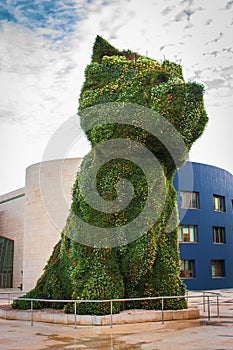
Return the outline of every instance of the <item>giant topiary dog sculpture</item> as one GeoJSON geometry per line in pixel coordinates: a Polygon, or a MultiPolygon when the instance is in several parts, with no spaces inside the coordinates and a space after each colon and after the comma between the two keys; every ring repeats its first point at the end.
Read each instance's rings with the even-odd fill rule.
{"type": "MultiPolygon", "coordinates": [[[[28,293],[26,297],[58,299],[90,299],[133,298],[168,295],[173,296],[184,295],[186,289],[180,278],[180,266],[177,237],[176,193],[173,187],[172,182],[175,171],[186,159],[188,151],[193,143],[202,133],[207,122],[203,101],[203,87],[195,83],[185,83],[180,65],[165,60],[161,63],[130,51],[119,51],[102,38],[97,36],[93,50],[92,60],[85,70],[85,81],[80,95],[79,110],[82,125],[93,148],[83,160],[79,174],[73,188],[73,198],[69,216],[60,241],[55,248],[36,287],[28,293]],[[114,211],[95,208],[85,200],[85,185],[87,187],[89,174],[104,151],[97,148],[101,143],[121,139],[133,141],[122,146],[130,154],[131,145],[141,145],[149,150],[158,161],[161,167],[165,186],[161,189],[161,181],[154,181],[152,188],[156,196],[152,202],[150,216],[156,215],[157,211],[152,209],[160,206],[159,198],[164,198],[159,216],[146,232],[127,241],[127,237],[120,235],[124,226],[133,221],[139,216],[146,204],[149,185],[147,175],[130,157],[120,157],[119,153],[106,161],[97,171],[96,185],[97,191],[103,200],[110,203],[117,199],[117,185],[120,180],[125,179],[131,182],[134,188],[131,200],[124,208],[116,207],[114,211]],[[155,128],[159,133],[160,126],[165,131],[163,118],[176,132],[171,131],[172,149],[168,150],[166,144],[169,140],[158,137],[147,128],[147,122],[141,125],[141,120],[151,111],[150,121],[153,125],[153,116],[161,116],[160,122],[155,118],[155,128]],[[104,229],[118,228],[118,244],[112,244],[103,239],[100,245],[95,239],[95,234],[104,229]],[[82,240],[83,234],[77,222],[77,217],[95,228],[93,235],[89,233],[87,244],[82,240]],[[95,123],[93,119],[110,115],[112,110],[116,122],[95,123]],[[125,122],[122,114],[134,114],[130,122],[125,122]],[[185,147],[181,151],[178,147],[182,142],[185,147]],[[178,154],[177,159],[173,159],[173,153],[178,154]],[[87,127],[92,121],[94,125],[87,127]],[[117,116],[123,119],[116,120],[117,116]],[[176,139],[178,134],[179,143],[176,139]]],[[[124,308],[161,308],[159,301],[137,301],[124,304],[113,303],[114,313],[124,308]]],[[[79,305],[78,313],[105,314],[109,312],[109,304],[105,303],[83,304],[79,305]]],[[[185,299],[166,299],[165,308],[170,309],[186,308],[185,299]]],[[[22,308],[27,307],[27,302],[15,301],[14,307],[22,308]]],[[[46,305],[37,303],[37,307],[45,307],[46,305]]],[[[132,226],[132,231],[137,231],[137,227],[132,226]]],[[[61,303],[53,306],[60,307],[61,303]]]]}

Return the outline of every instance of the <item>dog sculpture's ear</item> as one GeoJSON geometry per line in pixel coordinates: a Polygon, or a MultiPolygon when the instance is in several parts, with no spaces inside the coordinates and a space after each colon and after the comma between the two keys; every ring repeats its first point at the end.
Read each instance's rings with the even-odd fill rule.
{"type": "Polygon", "coordinates": [[[111,56],[122,55],[122,54],[119,50],[115,48],[110,44],[109,44],[107,40],[103,39],[101,36],[97,35],[93,46],[92,61],[93,62],[101,63],[102,57],[105,56],[111,56]]]}

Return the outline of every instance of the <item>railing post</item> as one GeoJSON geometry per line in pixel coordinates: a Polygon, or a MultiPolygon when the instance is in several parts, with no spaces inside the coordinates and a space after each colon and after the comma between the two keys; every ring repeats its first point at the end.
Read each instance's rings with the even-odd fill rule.
{"type": "Polygon", "coordinates": [[[162,324],[164,324],[164,298],[162,298],[162,324]]]}
{"type": "Polygon", "coordinates": [[[205,292],[203,292],[203,312],[205,312],[205,292]]]}
{"type": "Polygon", "coordinates": [[[208,295],[207,298],[208,306],[207,304],[208,310],[208,320],[210,320],[210,298],[208,295]]]}
{"type": "Polygon", "coordinates": [[[76,330],[77,326],[77,319],[76,314],[77,316],[76,309],[76,302],[74,302],[74,327],[76,330]]]}
{"type": "Polygon", "coordinates": [[[219,295],[217,295],[217,317],[221,316],[220,315],[219,310],[219,295]]]}
{"type": "Polygon", "coordinates": [[[8,304],[10,304],[10,291],[8,294],[8,304]]]}
{"type": "Polygon", "coordinates": [[[110,328],[112,328],[112,301],[110,301],[110,328]]]}
{"type": "Polygon", "coordinates": [[[31,300],[31,326],[33,326],[33,300],[31,300]]]}

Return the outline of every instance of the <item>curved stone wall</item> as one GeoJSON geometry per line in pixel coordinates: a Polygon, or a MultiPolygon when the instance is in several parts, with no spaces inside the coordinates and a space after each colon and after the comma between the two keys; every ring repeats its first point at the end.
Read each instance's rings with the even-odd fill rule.
{"type": "Polygon", "coordinates": [[[81,159],[67,159],[63,160],[54,160],[41,163],[35,164],[27,168],[26,173],[25,200],[25,216],[24,235],[23,258],[23,286],[24,290],[29,290],[34,287],[37,280],[41,275],[46,262],[50,256],[53,248],[60,238],[60,233],[64,226],[68,214],[71,197],[71,191],[81,159]]]}

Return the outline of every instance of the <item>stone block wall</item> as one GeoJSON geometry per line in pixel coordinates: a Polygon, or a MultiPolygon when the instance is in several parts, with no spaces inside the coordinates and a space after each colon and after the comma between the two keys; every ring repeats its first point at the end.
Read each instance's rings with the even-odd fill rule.
{"type": "Polygon", "coordinates": [[[23,284],[24,290],[29,290],[34,287],[37,280],[41,275],[44,267],[51,254],[53,248],[60,238],[61,231],[64,226],[68,215],[71,198],[71,191],[79,165],[82,160],[76,159],[66,159],[64,160],[54,160],[36,164],[29,167],[26,171],[25,202],[25,219],[23,271],[24,269],[23,284]]]}
{"type": "Polygon", "coordinates": [[[22,188],[0,196],[0,236],[14,241],[14,249],[13,272],[13,288],[19,287],[23,281],[23,245],[25,210],[24,212],[25,196],[25,188],[22,188]]]}

